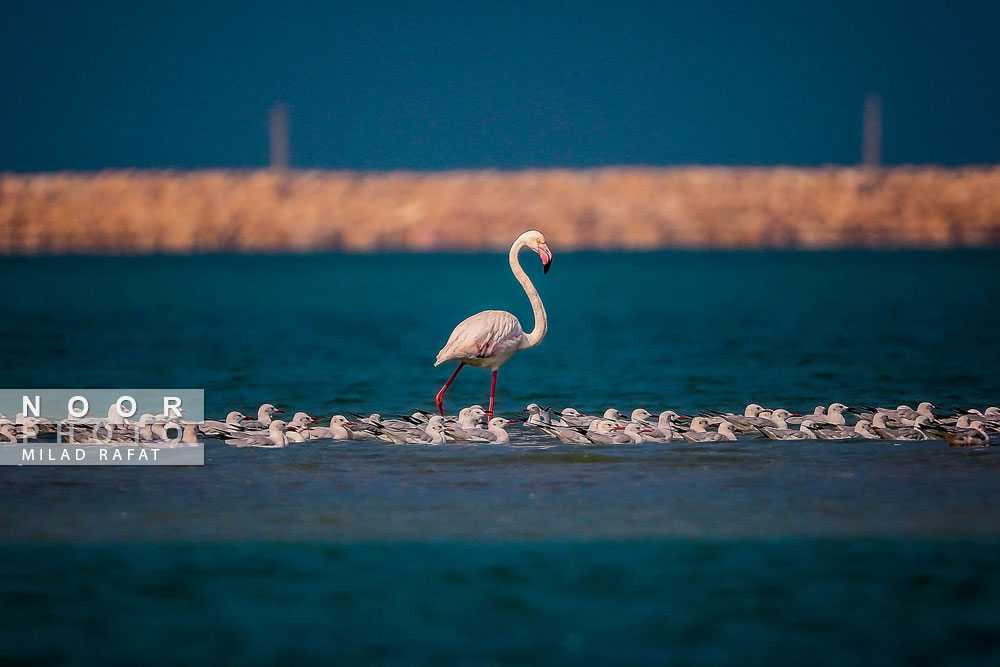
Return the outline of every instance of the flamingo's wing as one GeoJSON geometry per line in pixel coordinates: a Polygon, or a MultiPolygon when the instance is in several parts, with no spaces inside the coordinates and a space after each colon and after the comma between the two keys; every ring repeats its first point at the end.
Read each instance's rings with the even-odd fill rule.
{"type": "Polygon", "coordinates": [[[456,326],[446,344],[437,355],[435,366],[448,361],[492,357],[501,344],[519,341],[523,334],[519,321],[514,315],[506,311],[488,310],[471,316],[456,326]]]}

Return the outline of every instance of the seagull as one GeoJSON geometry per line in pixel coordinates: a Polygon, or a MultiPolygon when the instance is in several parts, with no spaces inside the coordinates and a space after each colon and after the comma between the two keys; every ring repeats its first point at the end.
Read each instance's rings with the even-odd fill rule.
{"type": "Polygon", "coordinates": [[[347,426],[356,424],[340,414],[332,416],[329,427],[312,428],[312,436],[317,439],[349,440],[353,438],[353,433],[347,426]]]}
{"type": "MultiPolygon", "coordinates": [[[[874,415],[871,425],[874,432],[883,439],[888,440],[908,440],[912,441],[928,439],[927,435],[918,428],[911,427],[903,428],[892,428],[887,425],[887,414],[881,412],[874,415]]],[[[915,421],[915,423],[929,423],[928,417],[922,414],[915,421]]]]}
{"type": "Polygon", "coordinates": [[[800,423],[799,428],[793,429],[786,427],[766,427],[760,426],[756,427],[758,431],[770,439],[777,440],[791,440],[814,439],[818,437],[809,429],[815,426],[815,422],[810,419],[806,419],[800,423]]]}
{"type": "Polygon", "coordinates": [[[579,412],[579,411],[572,407],[566,407],[558,414],[566,425],[571,426],[587,427],[593,419],[593,417],[579,412]]]}
{"type": "Polygon", "coordinates": [[[619,425],[623,425],[629,421],[629,418],[625,416],[622,412],[614,408],[608,408],[603,415],[603,419],[619,422],[619,425]]]}
{"type": "Polygon", "coordinates": [[[826,424],[837,425],[846,425],[846,420],[843,414],[849,407],[842,403],[836,402],[831,404],[827,410],[825,415],[814,415],[810,417],[816,425],[826,424]]]}
{"type": "Polygon", "coordinates": [[[877,433],[871,430],[870,422],[866,420],[859,420],[853,427],[849,428],[845,426],[833,425],[826,423],[815,423],[808,427],[819,439],[828,440],[873,439],[880,439],[877,433]]]}
{"type": "Polygon", "coordinates": [[[459,413],[456,423],[450,423],[445,419],[445,424],[451,428],[447,434],[457,441],[482,440],[486,439],[487,429],[483,429],[480,424],[480,421],[486,414],[482,407],[478,406],[472,406],[462,409],[459,413]]]}
{"type": "Polygon", "coordinates": [[[311,425],[317,421],[305,412],[296,412],[288,426],[292,427],[286,435],[290,442],[303,442],[313,437],[311,425]]]}
{"type": "Polygon", "coordinates": [[[649,436],[653,441],[660,442],[669,442],[673,440],[676,434],[674,426],[671,422],[669,416],[661,412],[658,419],[657,425],[651,429],[649,436]]]}
{"type": "Polygon", "coordinates": [[[937,421],[933,411],[937,407],[930,402],[920,402],[916,411],[903,411],[899,413],[899,419],[900,423],[906,426],[914,426],[915,422],[919,417],[923,416],[932,421],[937,421]]]}
{"type": "Polygon", "coordinates": [[[634,422],[632,422],[624,427],[623,433],[630,438],[633,443],[640,443],[659,442],[659,440],[652,436],[651,429],[634,422]]]}
{"type": "Polygon", "coordinates": [[[917,426],[920,430],[940,434],[945,439],[950,447],[985,447],[990,445],[990,437],[986,431],[984,422],[977,420],[972,422],[969,428],[959,428],[955,427],[949,428],[937,425],[921,423],[917,426]]]}
{"type": "Polygon", "coordinates": [[[446,432],[448,430],[442,421],[435,421],[429,423],[425,430],[425,437],[421,439],[408,438],[407,442],[413,444],[428,444],[442,445],[447,443],[446,432]]]}
{"type": "Polygon", "coordinates": [[[658,418],[658,415],[654,415],[644,408],[635,408],[630,415],[630,421],[645,427],[650,427],[652,424],[651,420],[658,418]]]}
{"type": "Polygon", "coordinates": [[[736,415],[732,413],[728,413],[719,415],[724,419],[732,424],[741,431],[746,432],[753,431],[755,427],[760,426],[769,427],[774,426],[773,422],[768,418],[761,416],[761,414],[764,410],[760,405],[751,403],[745,409],[744,415],[736,415]]]}
{"type": "Polygon", "coordinates": [[[210,435],[220,431],[225,431],[230,432],[239,430],[243,430],[242,422],[249,419],[239,411],[230,411],[227,415],[224,421],[212,420],[207,420],[199,424],[199,429],[204,433],[210,435]]]}
{"type": "Polygon", "coordinates": [[[244,420],[240,425],[246,429],[253,429],[268,428],[272,420],[273,414],[285,414],[284,410],[278,409],[270,403],[266,403],[261,405],[258,411],[258,416],[257,420],[244,420]]]}
{"type": "Polygon", "coordinates": [[[594,444],[620,444],[631,441],[627,436],[613,432],[617,430],[624,430],[624,427],[617,425],[616,422],[606,419],[594,419],[585,436],[594,444]]]}
{"type": "Polygon", "coordinates": [[[232,447],[266,447],[277,448],[284,447],[289,443],[286,434],[288,427],[284,421],[279,420],[275,420],[270,422],[268,429],[268,435],[249,435],[245,437],[228,439],[227,444],[232,447]]]}
{"type": "Polygon", "coordinates": [[[789,425],[796,424],[800,425],[805,420],[811,420],[814,424],[817,417],[826,417],[826,407],[821,405],[815,407],[813,413],[809,415],[792,415],[786,420],[789,425]]]}
{"type": "Polygon", "coordinates": [[[538,424],[554,424],[563,426],[568,425],[565,421],[561,422],[559,420],[553,422],[549,410],[541,408],[538,404],[530,402],[522,412],[528,412],[529,416],[526,423],[533,425],[538,424]]]}
{"type": "Polygon", "coordinates": [[[691,429],[681,434],[684,439],[690,442],[702,442],[728,440],[735,440],[737,439],[733,430],[734,426],[731,422],[727,421],[720,423],[718,432],[706,431],[710,421],[704,417],[695,417],[691,423],[691,429]]]}
{"type": "Polygon", "coordinates": [[[593,444],[593,441],[588,438],[583,431],[583,427],[572,426],[574,427],[539,424],[533,424],[538,428],[550,435],[567,444],[593,444]]]}
{"type": "Polygon", "coordinates": [[[502,417],[495,417],[488,422],[488,429],[483,433],[486,439],[494,444],[508,444],[510,441],[509,435],[505,429],[507,425],[516,423],[516,420],[509,420],[502,417]]]}

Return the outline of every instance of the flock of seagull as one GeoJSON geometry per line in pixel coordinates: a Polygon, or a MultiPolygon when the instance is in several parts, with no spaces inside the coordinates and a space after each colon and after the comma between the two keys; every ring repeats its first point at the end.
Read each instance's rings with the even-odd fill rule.
{"type": "Polygon", "coordinates": [[[574,408],[566,408],[559,412],[531,403],[524,409],[530,414],[525,423],[538,428],[565,443],[582,444],[618,444],[682,440],[690,442],[734,441],[746,436],[776,440],[887,440],[892,441],[943,440],[953,447],[983,447],[1000,438],[1000,407],[988,407],[985,411],[952,409],[952,416],[935,416],[936,406],[929,402],[921,402],[916,410],[903,404],[895,408],[854,408],[838,402],[828,406],[817,406],[810,415],[795,414],[783,408],[767,409],[756,403],[747,405],[742,415],[712,411],[704,412],[697,416],[683,416],[671,410],[664,410],[657,415],[638,407],[627,417],[616,409],[609,408],[598,418],[582,414],[574,408]],[[854,423],[848,423],[848,414],[855,418],[854,423]]]}
{"type": "Polygon", "coordinates": [[[520,419],[491,417],[481,405],[468,406],[452,417],[418,411],[408,416],[384,418],[380,415],[334,415],[326,426],[306,412],[296,412],[288,422],[275,417],[286,413],[268,402],[260,406],[254,419],[234,409],[222,420],[186,422],[161,415],[143,414],[133,423],[117,414],[114,404],[109,408],[108,419],[88,418],[56,422],[18,414],[13,420],[0,416],[0,443],[23,443],[57,433],[65,443],[112,445],[124,444],[162,447],[194,445],[204,437],[220,439],[232,447],[280,448],[307,441],[375,439],[398,445],[411,444],[488,443],[509,444],[508,426],[518,423],[570,445],[732,441],[744,438],[765,438],[775,440],[886,440],[891,441],[942,440],[952,447],[985,447],[1000,439],[1000,408],[993,406],[984,410],[951,408],[947,416],[936,414],[937,407],[925,401],[915,409],[902,404],[896,408],[850,407],[842,403],[816,407],[811,415],[797,415],[783,408],[767,409],[758,404],[749,404],[742,414],[707,411],[691,417],[667,409],[655,414],[638,407],[627,416],[613,407],[603,411],[601,416],[587,415],[571,407],[558,411],[532,403],[526,406],[520,419]]]}

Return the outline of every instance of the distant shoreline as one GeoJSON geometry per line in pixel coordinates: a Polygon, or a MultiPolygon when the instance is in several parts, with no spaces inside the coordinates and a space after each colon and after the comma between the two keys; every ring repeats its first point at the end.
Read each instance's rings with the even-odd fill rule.
{"type": "Polygon", "coordinates": [[[953,168],[915,166],[869,170],[851,167],[792,168],[716,167],[549,169],[515,171],[379,172],[239,170],[62,172],[25,174],[0,173],[0,254],[157,254],[342,251],[358,252],[499,250],[524,229],[540,228],[554,247],[579,250],[909,248],[1000,247],[1000,166],[976,166],[953,168]]]}

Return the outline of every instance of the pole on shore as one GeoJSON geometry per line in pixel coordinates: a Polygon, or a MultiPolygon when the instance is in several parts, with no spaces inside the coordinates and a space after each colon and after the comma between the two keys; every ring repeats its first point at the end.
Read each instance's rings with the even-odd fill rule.
{"type": "Polygon", "coordinates": [[[271,108],[269,114],[269,130],[270,168],[278,170],[284,170],[289,168],[289,144],[288,113],[287,106],[281,102],[276,102],[271,108]]]}
{"type": "Polygon", "coordinates": [[[863,166],[870,168],[877,168],[881,165],[882,139],[882,102],[880,96],[876,93],[872,93],[866,96],[864,103],[863,126],[863,137],[862,156],[863,166]]]}

